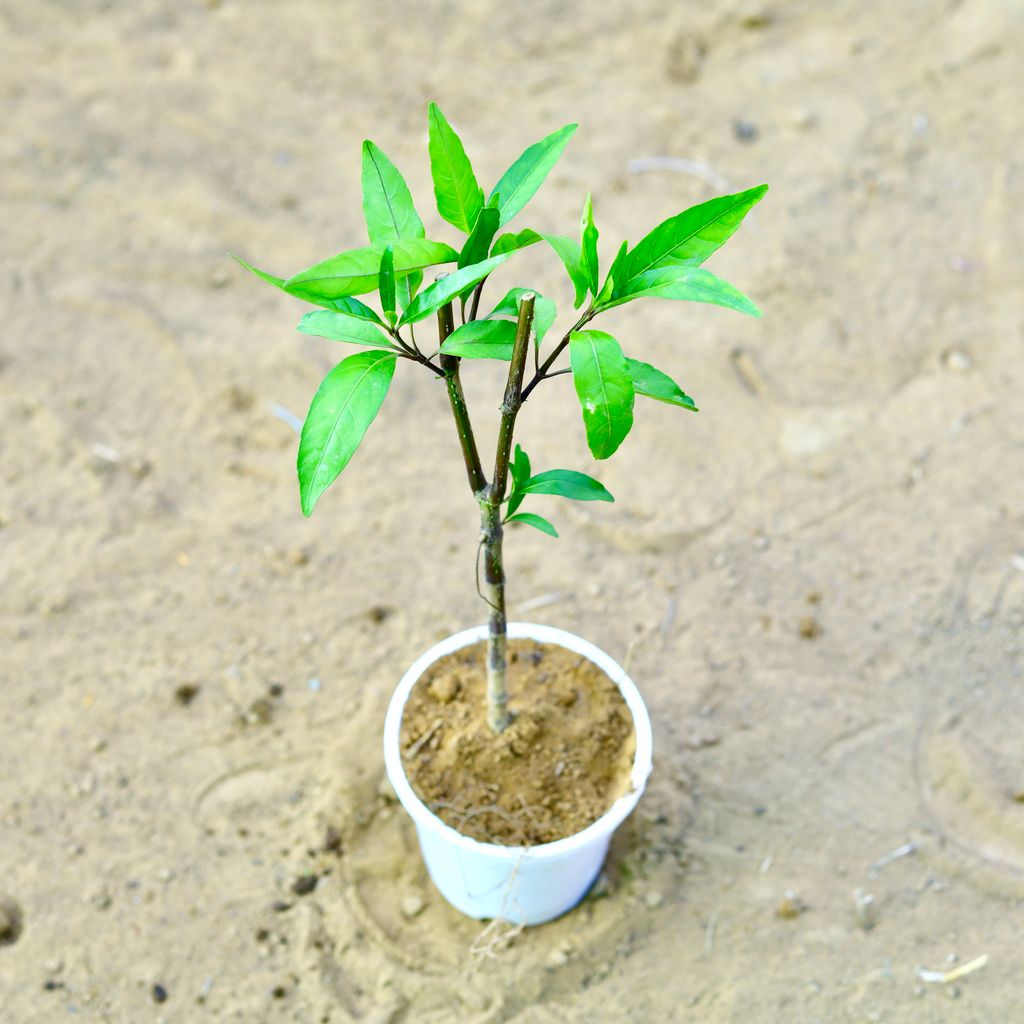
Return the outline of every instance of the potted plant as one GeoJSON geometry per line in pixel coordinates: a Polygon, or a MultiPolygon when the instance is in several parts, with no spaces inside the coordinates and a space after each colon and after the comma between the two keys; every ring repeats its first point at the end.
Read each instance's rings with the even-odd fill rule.
{"type": "Polygon", "coordinates": [[[563,468],[535,472],[525,451],[514,440],[518,414],[542,381],[571,372],[589,451],[599,460],[616,452],[632,427],[636,395],[696,412],[694,401],[667,375],[644,361],[627,357],[615,337],[591,326],[600,313],[646,297],[711,303],[758,316],[751,300],[701,266],[731,235],[768,186],[712,199],[661,222],[632,247],[622,242],[602,279],[591,197],[584,202],[578,238],[508,227],[541,185],[577,128],[569,124],[527,148],[485,196],[459,137],[434,103],[428,107],[429,155],[438,214],[463,236],[455,246],[428,238],[401,172],[374,143],[366,141],[362,151],[362,199],[370,244],[338,254],[284,279],[241,264],[278,289],[318,307],[301,318],[299,331],[364,349],[343,359],[327,374],[313,398],[302,429],[297,462],[302,511],[307,515],[349,462],[384,400],[398,364],[415,366],[444,381],[471,493],[480,508],[478,587],[488,609],[488,625],[464,631],[431,648],[406,672],[391,702],[385,724],[385,763],[396,794],[416,824],[428,871],[444,897],[467,914],[533,924],[555,918],[580,900],[600,870],[612,833],[636,805],[651,768],[651,728],[637,688],[607,654],[576,636],[546,627],[506,621],[503,539],[507,524],[521,524],[558,537],[550,521],[521,507],[536,494],[582,501],[612,501],[612,495],[593,477],[563,468]],[[532,290],[514,286],[488,310],[482,296],[490,280],[517,251],[539,242],[548,243],[564,266],[574,292],[575,320],[553,345],[548,338],[557,313],[554,302],[532,290]],[[464,360],[508,361],[492,472],[478,447],[461,380],[464,360]],[[426,322],[437,321],[436,341],[426,341],[426,322]],[[357,297],[376,292],[379,311],[357,297]],[[442,268],[425,287],[427,268],[442,268]]]}

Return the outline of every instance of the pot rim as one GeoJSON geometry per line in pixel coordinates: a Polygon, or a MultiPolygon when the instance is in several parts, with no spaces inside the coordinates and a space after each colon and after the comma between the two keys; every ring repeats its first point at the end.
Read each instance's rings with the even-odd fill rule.
{"type": "Polygon", "coordinates": [[[652,730],[647,710],[638,689],[622,667],[598,647],[569,632],[550,626],[510,621],[507,625],[508,636],[513,639],[525,638],[560,646],[585,656],[607,674],[620,691],[631,713],[636,739],[636,747],[630,779],[632,788],[616,800],[605,814],[577,834],[537,846],[509,846],[481,842],[464,835],[445,823],[420,800],[407,779],[401,757],[400,730],[404,708],[412,688],[426,669],[442,657],[470,644],[486,639],[488,632],[487,624],[463,630],[434,645],[417,659],[403,675],[389,703],[384,726],[384,752],[387,775],[400,802],[417,826],[443,835],[448,842],[478,856],[515,860],[528,855],[532,859],[558,859],[611,834],[630,814],[639,800],[652,769],[652,730]]]}

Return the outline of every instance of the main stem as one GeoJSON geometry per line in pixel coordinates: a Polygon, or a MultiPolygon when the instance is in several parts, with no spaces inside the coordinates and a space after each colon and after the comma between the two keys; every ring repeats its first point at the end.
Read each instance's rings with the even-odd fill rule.
{"type": "Polygon", "coordinates": [[[495,732],[501,732],[509,723],[507,680],[507,624],[505,604],[505,576],[503,562],[502,504],[505,497],[515,422],[523,400],[522,387],[534,316],[535,294],[525,293],[520,300],[518,321],[510,368],[502,405],[493,479],[480,496],[481,518],[481,539],[484,550],[485,597],[490,607],[487,659],[487,691],[488,723],[495,732]]]}
{"type": "MultiPolygon", "coordinates": [[[[473,432],[460,377],[460,361],[458,357],[441,354],[439,361],[444,377],[452,411],[456,424],[470,486],[474,494],[479,497],[487,486],[473,432]]],[[[443,343],[454,330],[454,315],[452,303],[448,303],[438,310],[439,345],[443,343]]]]}

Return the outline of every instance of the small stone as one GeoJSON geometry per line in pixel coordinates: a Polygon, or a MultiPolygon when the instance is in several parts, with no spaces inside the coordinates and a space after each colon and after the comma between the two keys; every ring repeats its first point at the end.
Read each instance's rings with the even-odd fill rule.
{"type": "Polygon", "coordinates": [[[812,111],[806,108],[796,108],[789,113],[789,123],[796,129],[802,131],[806,131],[814,127],[818,122],[817,115],[812,111]]]}
{"type": "Polygon", "coordinates": [[[732,126],[734,137],[741,142],[747,144],[756,142],[760,136],[760,130],[756,123],[742,118],[733,119],[732,126]]]}
{"type": "Polygon", "coordinates": [[[300,876],[294,880],[291,886],[291,890],[295,895],[304,896],[310,894],[316,889],[319,879],[317,875],[312,873],[300,876]]]}
{"type": "Polygon", "coordinates": [[[945,995],[951,1000],[959,999],[961,995],[961,989],[955,985],[950,985],[945,987],[945,995]]]}
{"type": "Polygon", "coordinates": [[[12,898],[0,896],[0,945],[10,945],[16,942],[21,934],[23,926],[23,916],[20,906],[12,898]]]}
{"type": "Polygon", "coordinates": [[[411,893],[404,896],[401,901],[401,911],[404,917],[411,919],[417,917],[425,908],[425,902],[421,896],[415,893],[411,893]]]}
{"type": "Polygon", "coordinates": [[[394,609],[390,607],[382,605],[377,605],[372,607],[367,611],[367,616],[373,624],[381,624],[394,614],[394,609]]]}
{"type": "Polygon", "coordinates": [[[88,902],[92,903],[98,910],[105,910],[109,909],[113,901],[112,897],[108,889],[104,886],[100,885],[94,889],[88,897],[88,902]]]}
{"type": "Polygon", "coordinates": [[[251,723],[267,724],[271,721],[273,714],[273,706],[269,701],[263,698],[259,698],[250,705],[247,720],[251,723]]]}
{"type": "Polygon", "coordinates": [[[445,676],[434,679],[429,685],[428,689],[432,697],[440,703],[450,703],[458,694],[460,687],[459,682],[455,679],[449,676],[445,676]]]}
{"type": "Polygon", "coordinates": [[[218,289],[226,287],[230,282],[230,276],[228,271],[225,267],[217,266],[211,273],[209,277],[209,284],[211,288],[218,289]]]}
{"type": "Polygon", "coordinates": [[[655,890],[653,890],[646,893],[644,899],[648,908],[654,909],[660,906],[663,902],[664,898],[662,892],[655,890]]]}
{"type": "Polygon", "coordinates": [[[684,742],[688,749],[695,751],[718,745],[722,741],[719,735],[712,733],[707,734],[703,733],[694,733],[684,742]]]}
{"type": "Polygon", "coordinates": [[[559,967],[563,966],[569,962],[569,956],[567,951],[562,946],[552,950],[548,956],[547,961],[548,966],[553,967],[559,967]]]}
{"type": "Polygon", "coordinates": [[[310,553],[308,549],[303,547],[293,547],[288,550],[287,555],[288,560],[293,565],[297,567],[303,566],[309,563],[310,559],[310,553]]]}
{"type": "Polygon", "coordinates": [[[160,984],[154,984],[152,990],[152,999],[158,1004],[166,1002],[168,995],[166,988],[160,984]]]}
{"type": "Polygon", "coordinates": [[[183,683],[176,688],[174,692],[174,699],[181,706],[186,707],[190,705],[198,695],[200,691],[200,686],[195,683],[183,683]]]}
{"type": "Polygon", "coordinates": [[[700,38],[686,34],[680,34],[674,39],[669,48],[667,56],[666,69],[667,76],[671,81],[681,84],[690,84],[699,78],[707,52],[707,47],[700,38]]]}
{"type": "Polygon", "coordinates": [[[861,928],[866,931],[873,929],[878,920],[878,907],[873,895],[859,888],[853,893],[857,921],[861,928]]]}
{"type": "Polygon", "coordinates": [[[798,917],[806,910],[806,906],[800,898],[792,891],[787,891],[784,897],[777,906],[774,914],[781,919],[786,920],[792,920],[798,917]]]}
{"type": "Polygon", "coordinates": [[[333,853],[337,853],[341,851],[342,843],[341,835],[338,829],[329,825],[326,829],[323,845],[324,852],[333,853]]]}
{"type": "Polygon", "coordinates": [[[801,638],[807,640],[812,640],[818,637],[822,632],[822,628],[817,619],[813,616],[805,616],[800,619],[798,626],[798,631],[801,638]]]}
{"type": "Polygon", "coordinates": [[[962,350],[954,348],[951,348],[944,351],[942,358],[943,363],[947,369],[956,372],[966,372],[972,368],[972,360],[968,353],[962,350]]]}

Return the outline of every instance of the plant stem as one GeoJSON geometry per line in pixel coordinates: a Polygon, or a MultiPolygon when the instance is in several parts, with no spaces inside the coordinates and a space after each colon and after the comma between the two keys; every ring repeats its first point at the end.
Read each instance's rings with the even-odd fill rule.
{"type": "Polygon", "coordinates": [[[506,493],[509,464],[515,421],[523,401],[522,383],[531,339],[535,300],[534,293],[524,293],[520,299],[518,323],[504,399],[500,408],[501,414],[493,480],[484,492],[481,501],[481,539],[484,549],[484,564],[485,596],[490,606],[487,661],[487,691],[488,723],[494,732],[500,732],[509,724],[507,681],[507,623],[505,605],[505,577],[503,563],[502,503],[506,493]]]}
{"type": "MultiPolygon", "coordinates": [[[[439,356],[440,367],[445,380],[452,412],[456,424],[471,491],[478,496],[487,489],[487,481],[484,475],[461,383],[459,358],[443,354],[439,356]]],[[[437,311],[439,347],[454,330],[454,315],[452,303],[448,303],[437,311]]]]}
{"type": "Polygon", "coordinates": [[[522,391],[522,399],[524,403],[536,386],[547,376],[547,372],[562,352],[568,346],[571,334],[577,331],[588,323],[596,314],[592,307],[584,312],[576,323],[565,335],[536,372],[530,382],[522,391]]]}

